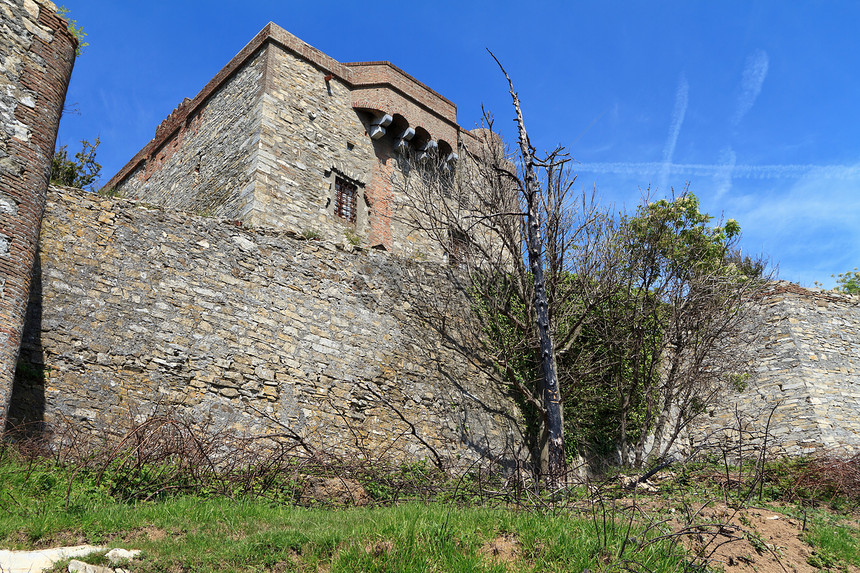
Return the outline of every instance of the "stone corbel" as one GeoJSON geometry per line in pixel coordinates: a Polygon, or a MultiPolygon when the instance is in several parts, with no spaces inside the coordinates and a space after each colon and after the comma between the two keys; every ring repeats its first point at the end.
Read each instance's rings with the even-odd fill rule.
{"type": "Polygon", "coordinates": [[[383,114],[376,118],[371,123],[368,133],[372,140],[377,140],[384,136],[386,132],[386,128],[392,123],[393,117],[388,114],[383,114]]]}
{"type": "Polygon", "coordinates": [[[429,157],[431,153],[435,153],[438,149],[438,145],[436,141],[431,139],[424,144],[419,150],[418,160],[425,160],[429,157]]]}
{"type": "Polygon", "coordinates": [[[397,139],[394,145],[395,151],[400,152],[404,152],[408,148],[409,142],[415,135],[415,129],[411,127],[407,127],[403,132],[397,139]]]}

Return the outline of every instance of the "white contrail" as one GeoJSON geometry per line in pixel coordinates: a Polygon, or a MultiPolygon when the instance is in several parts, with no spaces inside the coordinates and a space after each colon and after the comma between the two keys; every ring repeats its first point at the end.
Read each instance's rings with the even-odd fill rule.
{"type": "MultiPolygon", "coordinates": [[[[732,178],[761,179],[796,179],[814,172],[815,176],[823,179],[846,180],[860,180],[860,166],[801,164],[772,164],[770,165],[734,165],[732,169],[732,178]]],[[[658,174],[662,175],[667,168],[667,175],[690,175],[714,177],[725,172],[726,164],[667,164],[663,162],[600,162],[598,163],[581,163],[576,165],[576,171],[583,173],[612,174],[638,176],[644,176],[658,174]]]]}
{"type": "Polygon", "coordinates": [[[730,146],[721,153],[721,163],[718,167],[718,170],[714,177],[716,186],[715,198],[720,198],[731,190],[733,176],[737,158],[736,154],[730,146]]]}
{"type": "Polygon", "coordinates": [[[752,107],[761,91],[763,83],[768,72],[769,60],[767,53],[759,49],[748,57],[744,68],[741,87],[741,93],[738,98],[736,111],[732,119],[732,125],[736,127],[752,107]]]}
{"type": "Polygon", "coordinates": [[[689,85],[683,73],[679,80],[669,133],[664,149],[663,158],[663,163],[665,167],[661,174],[659,185],[662,189],[665,186],[669,173],[676,145],[685,116],[688,104],[688,99],[689,85]]]}

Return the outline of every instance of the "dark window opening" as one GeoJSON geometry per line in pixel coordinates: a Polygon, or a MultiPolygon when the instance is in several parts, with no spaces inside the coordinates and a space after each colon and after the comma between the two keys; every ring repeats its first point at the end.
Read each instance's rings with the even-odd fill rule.
{"type": "Polygon", "coordinates": [[[465,265],[468,261],[472,250],[470,237],[463,231],[452,227],[449,232],[448,262],[452,265],[465,265]]]}
{"type": "Polygon", "coordinates": [[[353,184],[337,176],[335,183],[335,215],[352,223],[356,223],[357,207],[357,187],[353,184]]]}

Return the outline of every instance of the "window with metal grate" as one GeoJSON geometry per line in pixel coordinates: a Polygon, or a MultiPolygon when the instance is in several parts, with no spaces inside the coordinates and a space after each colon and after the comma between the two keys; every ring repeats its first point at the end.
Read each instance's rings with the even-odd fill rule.
{"type": "Polygon", "coordinates": [[[351,223],[356,223],[357,203],[357,189],[355,185],[337,176],[335,183],[335,189],[336,193],[335,206],[335,214],[351,223]]]}

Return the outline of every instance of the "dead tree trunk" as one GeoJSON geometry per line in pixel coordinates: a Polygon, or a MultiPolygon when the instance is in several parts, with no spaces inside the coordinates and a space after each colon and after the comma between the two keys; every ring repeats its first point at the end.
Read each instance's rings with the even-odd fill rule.
{"type": "Polygon", "coordinates": [[[524,196],[526,209],[525,217],[526,243],[529,265],[533,277],[535,318],[538,333],[542,383],[541,393],[543,404],[546,439],[541,456],[549,484],[556,484],[563,479],[565,472],[565,463],[562,410],[555,355],[551,332],[547,292],[545,282],[542,255],[544,248],[538,211],[538,203],[541,190],[535,168],[536,160],[526,131],[519,101],[511,79],[499,61],[491,54],[507,79],[516,113],[516,120],[518,128],[518,144],[522,158],[523,180],[521,190],[524,196]]]}

